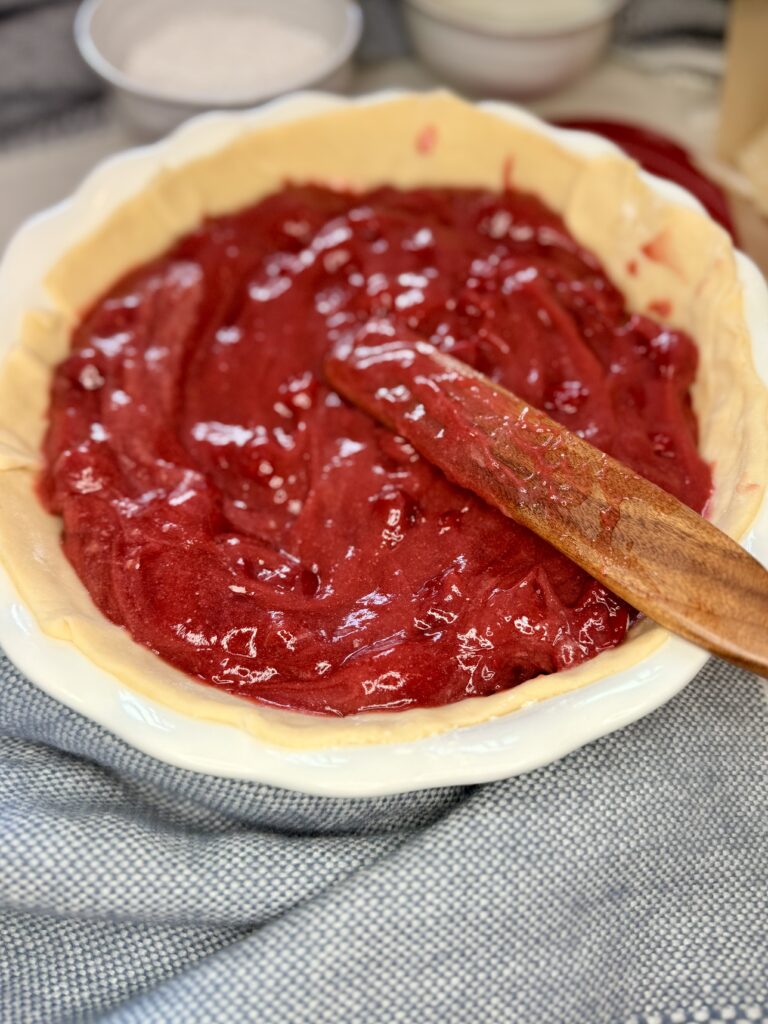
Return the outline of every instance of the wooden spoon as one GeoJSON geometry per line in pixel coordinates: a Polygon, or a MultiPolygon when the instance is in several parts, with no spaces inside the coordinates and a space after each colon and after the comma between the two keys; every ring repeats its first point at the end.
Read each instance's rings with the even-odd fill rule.
{"type": "Polygon", "coordinates": [[[401,342],[376,334],[346,351],[338,350],[326,361],[326,377],[338,392],[409,441],[417,451],[457,482],[552,544],[631,605],[665,627],[709,651],[764,676],[768,676],[768,572],[739,545],[684,504],[479,373],[424,342],[401,342]]]}

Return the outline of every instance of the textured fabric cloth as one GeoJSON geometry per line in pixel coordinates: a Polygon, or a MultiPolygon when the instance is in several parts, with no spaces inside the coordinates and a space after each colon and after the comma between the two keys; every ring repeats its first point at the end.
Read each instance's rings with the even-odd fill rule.
{"type": "Polygon", "coordinates": [[[93,116],[102,93],[100,82],[79,57],[73,37],[73,23],[77,0],[0,0],[0,142],[7,144],[28,136],[43,137],[47,134],[76,128],[93,116]]]}
{"type": "Polygon", "coordinates": [[[46,696],[3,661],[0,667],[0,1020],[5,1024],[45,1024],[94,1020],[118,1024],[193,1024],[207,1022],[535,1022],[539,1024],[695,1024],[707,1021],[768,1022],[768,706],[762,684],[738,670],[713,661],[681,695],[651,716],[533,774],[488,786],[436,790],[376,799],[342,800],[305,796],[245,782],[210,778],[157,763],[46,696]]]}

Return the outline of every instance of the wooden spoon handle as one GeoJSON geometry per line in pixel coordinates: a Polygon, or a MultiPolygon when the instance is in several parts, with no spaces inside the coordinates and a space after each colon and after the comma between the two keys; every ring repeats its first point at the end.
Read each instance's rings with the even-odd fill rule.
{"type": "Polygon", "coordinates": [[[493,382],[425,342],[401,342],[376,336],[328,358],[325,372],[334,389],[404,438],[451,479],[541,536],[625,600],[663,626],[719,656],[768,677],[768,573],[749,553],[681,502],[493,382]]]}

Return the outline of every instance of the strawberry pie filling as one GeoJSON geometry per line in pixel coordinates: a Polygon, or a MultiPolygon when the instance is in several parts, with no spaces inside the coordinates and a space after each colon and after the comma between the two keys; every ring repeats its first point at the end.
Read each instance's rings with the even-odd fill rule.
{"type": "Polygon", "coordinates": [[[697,348],[686,334],[631,311],[596,259],[576,243],[557,216],[531,195],[455,188],[380,189],[358,194],[317,186],[290,186],[243,211],[207,221],[160,257],[125,276],[84,315],[53,381],[41,493],[47,509],[63,518],[63,549],[99,609],[137,641],[200,682],[259,703],[325,716],[439,705],[507,689],[538,675],[570,668],[623,641],[634,611],[546,543],[452,483],[406,443],[342,400],[323,380],[322,363],[333,346],[364,328],[407,332],[470,364],[699,511],[711,493],[711,474],[699,454],[689,391],[697,367],[697,348]]]}

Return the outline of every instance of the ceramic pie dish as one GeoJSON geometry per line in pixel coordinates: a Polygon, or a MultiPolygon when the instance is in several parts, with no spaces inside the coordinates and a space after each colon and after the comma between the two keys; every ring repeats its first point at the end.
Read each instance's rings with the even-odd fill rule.
{"type": "Polygon", "coordinates": [[[597,255],[634,310],[663,303],[670,322],[690,332],[700,347],[700,368],[693,392],[702,454],[713,467],[714,491],[707,514],[764,561],[768,555],[768,513],[765,506],[766,397],[758,374],[768,376],[768,297],[761,275],[684,191],[642,173],[610,144],[586,134],[555,130],[507,104],[471,106],[443,93],[418,96],[385,94],[353,102],[307,93],[249,113],[204,115],[155,146],[118,156],[100,166],[71,199],[27,224],[11,243],[0,273],[0,315],[7,326],[0,400],[0,560],[3,568],[0,640],[12,660],[43,689],[157,758],[192,769],[326,794],[365,795],[487,780],[530,770],[645,714],[677,692],[701,668],[705,655],[648,622],[633,628],[624,643],[573,669],[539,677],[511,689],[439,707],[325,718],[258,706],[194,682],[140,646],[98,612],[60,549],[58,520],[46,513],[33,493],[52,367],[66,352],[70,327],[77,315],[122,274],[162,252],[174,239],[194,228],[203,215],[238,210],[290,180],[339,181],[357,189],[381,183],[400,185],[473,185],[496,189],[513,164],[515,187],[535,193],[560,214],[576,239],[597,255]]]}

